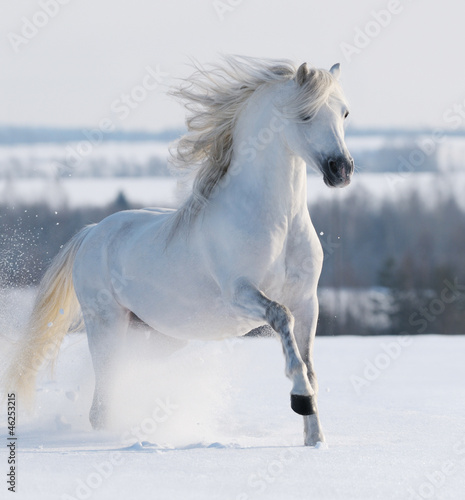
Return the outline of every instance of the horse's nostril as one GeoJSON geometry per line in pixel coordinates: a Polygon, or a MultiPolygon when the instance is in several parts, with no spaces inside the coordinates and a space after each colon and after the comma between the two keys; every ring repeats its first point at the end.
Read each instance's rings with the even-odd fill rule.
{"type": "Polygon", "coordinates": [[[338,173],[338,169],[336,161],[332,160],[329,160],[328,162],[328,166],[331,173],[335,175],[338,173]]]}

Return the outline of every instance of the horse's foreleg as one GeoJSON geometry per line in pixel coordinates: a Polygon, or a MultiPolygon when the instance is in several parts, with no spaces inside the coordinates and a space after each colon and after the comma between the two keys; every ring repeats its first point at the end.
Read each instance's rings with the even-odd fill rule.
{"type": "Polygon", "coordinates": [[[305,445],[314,446],[319,442],[323,443],[325,440],[321,427],[318,414],[317,403],[318,385],[313,362],[313,344],[316,332],[316,328],[318,317],[318,300],[316,296],[291,308],[296,319],[295,334],[297,344],[302,358],[307,367],[307,374],[310,383],[315,392],[312,403],[314,413],[304,417],[304,427],[305,445]]]}
{"type": "Polygon", "coordinates": [[[307,367],[301,357],[293,332],[294,318],[289,309],[285,306],[273,301],[267,297],[257,288],[245,280],[241,280],[236,285],[233,302],[235,307],[248,317],[254,319],[265,320],[280,336],[286,361],[286,374],[293,382],[291,393],[291,406],[294,411],[302,415],[311,415],[316,411],[313,402],[314,391],[308,378],[307,367]]]}

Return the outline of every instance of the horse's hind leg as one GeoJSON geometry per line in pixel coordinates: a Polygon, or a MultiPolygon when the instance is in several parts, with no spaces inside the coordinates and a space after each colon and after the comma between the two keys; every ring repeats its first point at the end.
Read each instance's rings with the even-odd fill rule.
{"type": "Polygon", "coordinates": [[[118,349],[127,331],[129,322],[129,312],[114,301],[104,306],[100,306],[98,312],[90,308],[83,307],[83,312],[87,333],[88,342],[93,364],[95,376],[95,387],[93,400],[89,416],[91,424],[94,429],[103,429],[108,423],[108,415],[110,388],[110,383],[118,349]]]}

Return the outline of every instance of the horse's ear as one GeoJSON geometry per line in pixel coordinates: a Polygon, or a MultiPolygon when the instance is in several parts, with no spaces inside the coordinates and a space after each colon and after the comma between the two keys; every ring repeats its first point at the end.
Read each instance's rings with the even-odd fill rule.
{"type": "Polygon", "coordinates": [[[299,85],[303,85],[307,79],[307,78],[309,74],[309,69],[307,63],[304,63],[298,68],[296,76],[296,80],[299,85]]]}
{"type": "Polygon", "coordinates": [[[339,79],[341,71],[340,67],[340,63],[336,63],[330,68],[330,72],[335,78],[337,80],[339,79]]]}

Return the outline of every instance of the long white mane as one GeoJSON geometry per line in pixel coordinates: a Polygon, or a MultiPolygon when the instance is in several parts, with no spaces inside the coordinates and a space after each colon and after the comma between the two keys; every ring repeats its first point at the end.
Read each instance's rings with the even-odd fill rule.
{"type": "MultiPolygon", "coordinates": [[[[174,90],[170,93],[183,102],[188,112],[186,121],[188,132],[178,140],[171,152],[172,157],[171,162],[174,169],[184,173],[189,172],[195,175],[192,192],[189,197],[176,213],[173,230],[177,227],[181,221],[188,223],[197,215],[206,204],[215,188],[227,172],[232,160],[234,128],[238,117],[244,105],[254,92],[265,85],[282,84],[296,77],[298,67],[288,60],[262,60],[248,57],[223,56],[223,64],[206,67],[195,66],[196,70],[179,89],[174,90]]],[[[332,94],[342,98],[341,90],[336,80],[329,71],[311,68],[303,86],[296,85],[296,89],[281,111],[290,119],[298,120],[311,119],[332,94]]]]}

